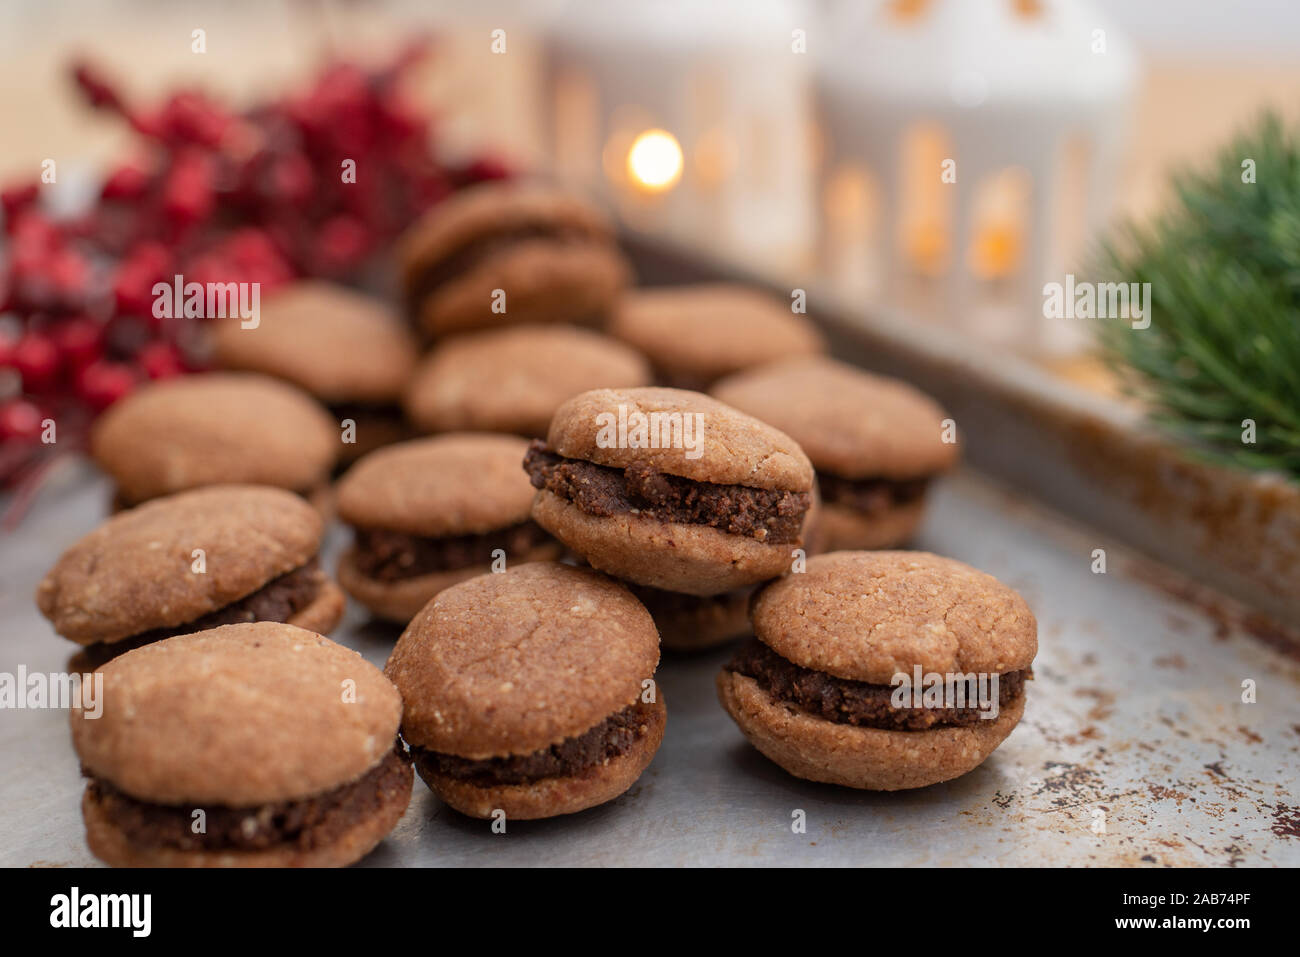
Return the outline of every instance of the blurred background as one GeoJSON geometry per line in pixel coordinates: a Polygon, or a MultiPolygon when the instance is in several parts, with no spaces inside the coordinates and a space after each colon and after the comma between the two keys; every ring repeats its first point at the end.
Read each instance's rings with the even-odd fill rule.
{"type": "Polygon", "coordinates": [[[1268,108],[1294,118],[1300,101],[1300,5],[1282,0],[1198,3],[1176,0],[886,0],[853,2],[777,0],[560,0],[445,2],[63,2],[9,1],[0,10],[1,183],[29,180],[50,157],[59,162],[61,203],[90,202],[107,170],[139,147],[139,136],[116,117],[90,110],[69,79],[74,58],[92,61],[130,99],[147,103],[183,87],[198,87],[233,110],[305,84],[329,56],[380,63],[415,33],[434,34],[435,51],[407,76],[408,93],[434,116],[438,154],[450,163],[487,156],[516,170],[544,170],[606,202],[627,226],[750,268],[780,284],[824,282],[864,303],[894,306],[911,321],[975,337],[1100,391],[1114,388],[1109,372],[1093,357],[1084,325],[1042,321],[1042,285],[1080,267],[1098,236],[1119,219],[1146,216],[1167,200],[1170,169],[1205,164],[1232,134],[1268,108]]]}

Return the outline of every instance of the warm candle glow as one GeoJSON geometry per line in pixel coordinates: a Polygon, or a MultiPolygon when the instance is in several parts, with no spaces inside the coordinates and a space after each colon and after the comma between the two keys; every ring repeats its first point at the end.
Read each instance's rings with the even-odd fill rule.
{"type": "Polygon", "coordinates": [[[661,192],[671,189],[680,179],[683,167],[683,154],[677,139],[671,134],[661,129],[654,129],[639,133],[627,153],[627,169],[630,180],[639,187],[651,192],[661,192]]]}

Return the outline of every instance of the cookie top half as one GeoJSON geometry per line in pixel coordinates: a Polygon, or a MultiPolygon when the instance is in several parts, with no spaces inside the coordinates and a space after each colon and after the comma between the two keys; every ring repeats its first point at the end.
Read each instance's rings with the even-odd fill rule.
{"type": "Polygon", "coordinates": [[[408,390],[406,408],[415,425],[430,431],[480,430],[503,431],[532,436],[543,436],[557,407],[572,396],[595,388],[645,386],[652,380],[649,365],[642,355],[618,341],[588,329],[558,325],[518,326],[450,338],[437,345],[419,366],[408,390]]]}
{"type": "Polygon", "coordinates": [[[405,705],[403,736],[413,745],[473,759],[530,753],[584,732],[635,701],[658,664],[659,641],[652,617],[623,585],[595,571],[549,562],[524,564],[502,574],[486,574],[440,592],[408,625],[384,670],[401,691],[405,705]]]}
{"type": "Polygon", "coordinates": [[[131,796],[147,802],[175,805],[212,803],[236,807],[305,798],[329,791],[359,778],[392,750],[400,721],[401,699],[391,683],[360,655],[317,634],[282,623],[259,622],[232,625],[163,640],[126,653],[103,667],[102,714],[93,718],[79,706],[70,712],[74,746],[85,768],[131,796]]]}
{"type": "Polygon", "coordinates": [[[796,439],[817,468],[848,479],[881,477],[903,479],[929,476],[949,469],[957,458],[957,444],[943,442],[944,411],[931,398],[903,382],[869,373],[826,357],[804,357],[745,371],[723,379],[709,391],[718,399],[780,428],[796,439]]]}
{"type": "Polygon", "coordinates": [[[826,347],[819,331],[805,316],[792,313],[788,305],[764,292],[741,285],[723,283],[637,289],[624,296],[610,321],[609,332],[647,355],[654,366],[670,379],[692,380],[692,386],[702,386],[723,375],[784,358],[822,353],[826,347]]]}
{"type": "Polygon", "coordinates": [[[124,499],[134,502],[198,486],[223,483],[267,484],[304,493],[325,479],[341,444],[334,420],[316,401],[293,385],[265,376],[249,373],[223,372],[184,376],[151,384],[113,406],[97,421],[92,433],[92,453],[101,466],[113,476],[124,499]]]}
{"type": "Polygon", "coordinates": [[[660,387],[592,390],[568,400],[556,412],[547,435],[547,444],[556,454],[615,468],[644,467],[696,481],[800,492],[811,490],[814,472],[806,455],[790,436],[730,406],[698,392],[660,387]],[[637,427],[644,421],[644,433],[637,427]],[[651,447],[643,445],[643,435],[651,447]]]}
{"type": "Polygon", "coordinates": [[[534,492],[522,464],[529,443],[521,437],[484,433],[454,433],[387,446],[364,457],[345,474],[336,487],[336,510],[342,521],[359,528],[378,529],[432,537],[486,533],[527,520],[534,492]]]}
{"type": "Polygon", "coordinates": [[[307,279],[278,290],[262,305],[259,324],[246,329],[239,318],[222,319],[212,325],[212,342],[217,361],[224,368],[264,373],[292,382],[326,403],[391,403],[399,400],[416,362],[417,346],[405,322],[383,302],[334,283],[307,279]]]}
{"type": "Polygon", "coordinates": [[[59,634],[83,644],[116,640],[151,630],[184,624],[249,595],[273,579],[307,563],[319,550],[323,524],[318,511],[298,495],[268,486],[209,486],[153,500],[118,514],[68,548],[38,586],[37,604],[59,634]]]}
{"type": "Polygon", "coordinates": [[[921,551],[832,552],[809,559],[804,573],[791,574],[764,587],[755,597],[750,611],[755,636],[785,658],[800,666],[851,680],[887,685],[899,671],[911,675],[916,665],[927,673],[1004,673],[1029,667],[1037,651],[1037,624],[1033,614],[1019,593],[990,576],[956,560],[921,551]]]}

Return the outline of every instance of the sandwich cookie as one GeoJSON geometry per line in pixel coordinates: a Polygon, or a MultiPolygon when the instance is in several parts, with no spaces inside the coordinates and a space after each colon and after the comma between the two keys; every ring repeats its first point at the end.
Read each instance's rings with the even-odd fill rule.
{"type": "Polygon", "coordinates": [[[544,435],[555,410],[569,397],[597,388],[646,386],[652,376],[647,361],[628,346],[593,331],[565,325],[519,326],[444,339],[422,362],[408,391],[406,405],[410,419],[421,429],[431,432],[462,431],[489,431],[508,432],[532,437],[544,435]]]}
{"type": "Polygon", "coordinates": [[[429,338],[505,324],[551,322],[602,323],[630,277],[630,270],[616,246],[610,224],[600,212],[574,196],[540,185],[489,183],[461,191],[436,206],[404,236],[399,251],[406,301],[415,324],[429,338]]]}
{"type": "Polygon", "coordinates": [[[806,317],[791,312],[789,305],[758,290],[734,284],[703,284],[631,290],[619,303],[609,324],[609,332],[646,355],[655,368],[659,384],[689,389],[704,389],[721,376],[789,357],[823,353],[825,346],[820,332],[806,317]]]}
{"type": "Polygon", "coordinates": [[[531,485],[519,467],[528,446],[525,439],[503,435],[462,433],[409,441],[378,450],[359,461],[340,480],[337,490],[337,511],[340,519],[353,527],[354,541],[341,557],[337,574],[344,589],[378,617],[404,625],[437,593],[451,585],[489,571],[497,558],[510,565],[560,557],[562,547],[530,519],[531,485]]]}
{"type": "Polygon", "coordinates": [[[116,505],[127,508],[152,498],[206,485],[242,483],[274,486],[294,491],[319,503],[339,448],[339,431],[327,411],[297,387],[269,377],[248,373],[219,372],[179,377],[150,384],[110,407],[96,423],[90,436],[93,458],[116,482],[116,505]]]}
{"type": "Polygon", "coordinates": [[[896,547],[909,541],[924,516],[926,493],[934,479],[951,468],[958,458],[957,444],[943,441],[945,412],[926,395],[899,381],[873,375],[824,357],[808,357],[741,373],[718,382],[711,391],[717,398],[783,430],[798,442],[816,468],[821,504],[815,535],[819,546],[826,551],[896,547]]]}
{"type": "Polygon", "coordinates": [[[811,502],[813,469],[796,443],[783,433],[700,393],[655,387],[638,389],[597,390],[574,397],[557,410],[545,440],[532,443],[524,465],[537,492],[532,509],[532,518],[595,568],[642,586],[700,596],[716,595],[780,575],[790,567],[794,550],[801,546],[803,523],[811,502]]]}
{"type": "Polygon", "coordinates": [[[502,810],[508,819],[534,819],[574,813],[612,800],[627,791],[649,764],[662,741],[666,710],[652,678],[658,661],[658,637],[649,614],[623,586],[594,571],[553,563],[537,563],[475,578],[442,592],[413,619],[394,649],[384,671],[403,695],[402,735],[411,748],[417,771],[439,798],[461,813],[482,819],[502,810]]]}
{"type": "Polygon", "coordinates": [[[325,867],[346,865],[361,859],[391,831],[409,804],[413,778],[408,756],[397,737],[402,701],[392,684],[360,655],[309,631],[284,624],[263,622],[227,626],[161,641],[123,655],[103,669],[102,713],[95,717],[76,706],[71,711],[73,743],[89,782],[82,803],[88,845],[96,856],[114,867],[325,867]]]}
{"type": "Polygon", "coordinates": [[[240,318],[223,319],[211,324],[215,361],[222,368],[262,373],[291,382],[324,404],[339,423],[349,419],[355,423],[354,441],[340,444],[340,457],[349,462],[378,447],[410,436],[401,413],[400,400],[417,360],[417,345],[402,319],[381,301],[327,281],[303,280],[278,290],[262,307],[258,325],[245,329],[240,318]]]}
{"type": "Polygon", "coordinates": [[[835,552],[808,560],[806,571],[768,584],[756,595],[751,612],[755,640],[744,646],[716,678],[720,701],[754,747],[796,777],[870,790],[912,789],[956,778],[984,762],[1024,715],[1025,689],[1037,647],[1036,620],[1020,595],[995,579],[957,561],[923,552],[835,552]]]}
{"type": "Polygon", "coordinates": [[[260,621],[285,622],[323,633],[336,627],[344,612],[345,596],[318,566],[323,522],[315,509],[297,495],[267,486],[211,486],[158,499],[115,515],[66,551],[37,587],[36,602],[59,634],[86,647],[73,661],[79,671],[94,668],[125,651],[180,634],[207,630],[220,625],[260,621]]]}

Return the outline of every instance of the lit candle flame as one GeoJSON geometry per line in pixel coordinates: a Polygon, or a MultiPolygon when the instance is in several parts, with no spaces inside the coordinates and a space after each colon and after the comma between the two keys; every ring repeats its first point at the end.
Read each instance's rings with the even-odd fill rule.
{"type": "Polygon", "coordinates": [[[640,133],[633,142],[627,154],[627,171],[630,180],[639,187],[650,192],[664,192],[674,187],[681,178],[683,167],[683,152],[677,140],[671,133],[661,129],[652,129],[640,133]]]}

